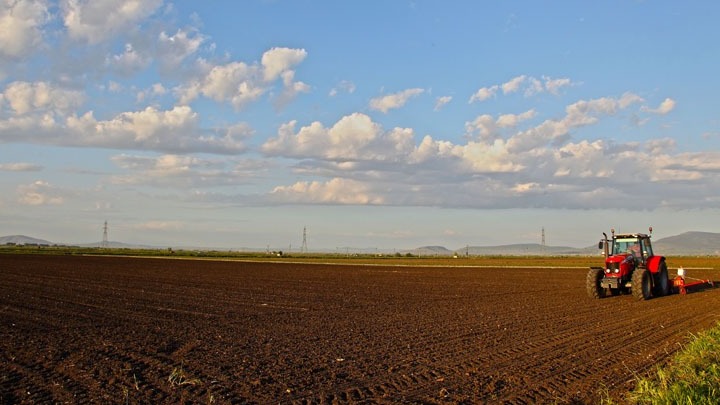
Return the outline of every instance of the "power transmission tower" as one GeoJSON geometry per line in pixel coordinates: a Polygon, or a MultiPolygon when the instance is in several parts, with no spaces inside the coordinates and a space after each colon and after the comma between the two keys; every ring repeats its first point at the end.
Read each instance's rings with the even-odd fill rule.
{"type": "Polygon", "coordinates": [[[304,227],[303,230],[303,237],[301,249],[301,252],[306,253],[308,249],[307,246],[307,236],[306,227],[304,227]]]}
{"type": "Polygon", "coordinates": [[[544,227],[542,227],[541,238],[541,246],[544,247],[546,246],[545,231],[544,227]]]}
{"type": "Polygon", "coordinates": [[[108,239],[108,225],[107,221],[104,222],[103,233],[103,237],[101,246],[104,248],[107,248],[109,244],[108,239]]]}

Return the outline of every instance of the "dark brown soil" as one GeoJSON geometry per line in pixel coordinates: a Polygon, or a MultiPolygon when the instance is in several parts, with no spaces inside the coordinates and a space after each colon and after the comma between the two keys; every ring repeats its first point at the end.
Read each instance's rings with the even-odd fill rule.
{"type": "Polygon", "coordinates": [[[619,398],[632,387],[634,378],[667,361],[689,338],[689,334],[713,326],[720,318],[720,291],[713,289],[637,302],[630,295],[591,301],[585,294],[585,269],[471,268],[438,268],[353,266],[62,256],[0,255],[0,403],[301,403],[594,403],[604,395],[619,398]]]}

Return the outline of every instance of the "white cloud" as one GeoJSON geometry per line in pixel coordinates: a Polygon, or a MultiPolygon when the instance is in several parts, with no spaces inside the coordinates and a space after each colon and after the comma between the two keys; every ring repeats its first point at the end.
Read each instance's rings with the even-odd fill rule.
{"type": "Polygon", "coordinates": [[[424,93],[425,90],[420,88],[411,88],[413,89],[408,89],[392,94],[375,98],[370,101],[369,106],[372,110],[376,110],[385,113],[392,109],[396,109],[402,107],[412,98],[424,93]]]}
{"type": "Polygon", "coordinates": [[[335,178],[325,182],[314,181],[310,182],[298,182],[290,186],[279,186],[273,189],[270,197],[280,199],[284,202],[303,203],[346,204],[360,205],[377,204],[383,204],[383,198],[372,193],[369,185],[353,180],[339,178],[335,178]]]}
{"type": "Polygon", "coordinates": [[[43,106],[50,101],[35,102],[33,97],[13,97],[14,109],[26,113],[0,121],[0,141],[37,143],[64,146],[99,147],[118,149],[136,149],[175,153],[213,153],[229,155],[243,153],[247,148],[244,142],[252,133],[252,129],[246,124],[231,125],[225,128],[213,131],[200,128],[199,115],[188,106],[177,106],[167,110],[149,107],[139,111],[124,112],[106,120],[96,119],[92,110],[80,115],[56,116],[44,111],[33,111],[28,107],[33,103],[43,106]],[[17,100],[32,100],[21,103],[17,100]]]}
{"type": "Polygon", "coordinates": [[[5,0],[0,3],[0,56],[15,58],[21,58],[35,51],[42,45],[43,39],[42,27],[50,20],[47,1],[39,0],[29,0],[17,1],[5,0]]]}
{"type": "Polygon", "coordinates": [[[404,153],[412,147],[412,131],[408,129],[396,128],[389,132],[384,132],[381,126],[373,121],[366,114],[355,113],[340,119],[333,127],[327,128],[317,121],[295,132],[296,120],[280,126],[277,137],[268,139],[262,146],[262,151],[269,155],[278,155],[292,157],[313,157],[331,160],[392,160],[399,154],[404,153]]]}
{"type": "Polygon", "coordinates": [[[23,205],[37,206],[48,205],[59,205],[64,203],[64,198],[61,191],[44,181],[36,181],[28,185],[22,185],[17,187],[18,198],[18,202],[23,205]]]}
{"type": "Polygon", "coordinates": [[[19,162],[14,163],[0,163],[0,171],[19,172],[41,171],[44,168],[38,164],[19,162]]]}
{"type": "Polygon", "coordinates": [[[522,75],[516,77],[505,83],[501,85],[502,90],[504,94],[507,94],[517,92],[520,88],[522,84],[526,81],[527,77],[526,75],[522,75]]]}
{"type": "Polygon", "coordinates": [[[481,102],[493,97],[494,97],[499,89],[499,85],[493,85],[495,86],[481,88],[474,93],[469,100],[469,103],[472,103],[476,101],[480,101],[481,102]]]}
{"type": "Polygon", "coordinates": [[[594,124],[598,119],[597,115],[614,115],[619,110],[627,108],[631,105],[643,101],[643,99],[632,93],[625,93],[618,100],[610,97],[605,97],[588,101],[581,100],[566,107],[566,116],[562,122],[569,127],[576,127],[585,125],[594,124]]]}
{"type": "Polygon", "coordinates": [[[123,53],[106,57],[105,62],[106,66],[112,71],[127,76],[134,74],[146,68],[151,63],[151,58],[147,55],[142,55],[133,48],[132,44],[128,43],[126,45],[123,53]]]}
{"type": "Polygon", "coordinates": [[[71,38],[83,41],[92,44],[96,44],[111,38],[118,33],[127,31],[138,25],[142,21],[156,12],[163,2],[162,0],[111,0],[99,1],[77,0],[63,0],[61,6],[63,13],[64,23],[71,38]]]}
{"type": "Polygon", "coordinates": [[[160,221],[156,220],[132,225],[132,229],[142,231],[178,231],[184,229],[184,223],[180,221],[160,221]]]}
{"type": "Polygon", "coordinates": [[[148,107],[144,110],[135,112],[125,112],[110,120],[104,121],[97,121],[89,113],[77,119],[69,120],[70,127],[83,128],[93,127],[94,131],[85,135],[114,138],[132,139],[141,144],[148,141],[152,143],[168,142],[177,139],[177,135],[187,134],[195,130],[198,119],[197,114],[187,106],[176,107],[171,110],[162,111],[152,107],[148,107]]]}
{"type": "Polygon", "coordinates": [[[232,154],[243,152],[245,148],[241,138],[235,133],[228,131],[220,136],[205,136],[198,127],[199,116],[188,106],[179,106],[169,110],[159,110],[153,107],[149,107],[141,111],[123,113],[109,120],[96,120],[91,111],[79,117],[73,116],[67,119],[67,128],[75,138],[74,143],[85,146],[97,146],[115,148],[144,149],[161,151],[184,152],[208,152],[232,154]]]}
{"type": "Polygon", "coordinates": [[[307,55],[307,52],[303,49],[279,48],[272,48],[264,53],[262,57],[261,62],[263,69],[264,81],[269,82],[274,81],[284,73],[291,70],[292,67],[301,63],[307,55]]]}
{"type": "Polygon", "coordinates": [[[115,81],[109,81],[108,85],[107,86],[107,90],[113,93],[118,93],[122,91],[123,89],[123,85],[115,81]]]}
{"type": "Polygon", "coordinates": [[[666,98],[658,107],[654,109],[647,107],[642,107],[642,111],[661,115],[665,115],[674,110],[676,103],[672,98],[666,98]]]}
{"type": "Polygon", "coordinates": [[[136,101],[140,103],[144,101],[148,98],[156,97],[164,95],[167,93],[167,89],[163,85],[162,83],[155,83],[147,89],[142,91],[138,92],[136,96],[136,101]]]}
{"type": "Polygon", "coordinates": [[[260,71],[257,66],[249,66],[242,62],[234,62],[227,64],[213,67],[207,75],[203,79],[192,84],[182,91],[182,96],[180,102],[184,104],[188,103],[199,95],[203,95],[218,102],[222,102],[229,101],[236,109],[240,109],[246,104],[259,98],[266,90],[262,82],[259,77],[260,71]]]}
{"type": "Polygon", "coordinates": [[[443,96],[436,98],[436,100],[434,110],[438,111],[444,107],[446,105],[451,102],[452,98],[451,96],[443,96]]]}
{"type": "Polygon", "coordinates": [[[356,87],[354,83],[349,81],[343,80],[335,87],[330,90],[329,95],[331,97],[333,97],[337,95],[341,92],[345,92],[351,94],[356,90],[356,87]]]}
{"type": "Polygon", "coordinates": [[[663,196],[663,188],[668,184],[680,184],[697,192],[720,171],[717,154],[674,155],[674,141],[670,139],[616,144],[599,139],[571,142],[570,132],[584,126],[595,125],[644,100],[631,92],[616,98],[608,97],[578,101],[567,106],[565,116],[558,119],[547,119],[529,128],[516,128],[538,116],[534,109],[517,114],[505,114],[495,117],[485,113],[465,125],[478,139],[460,145],[426,136],[416,145],[411,128],[386,131],[364,114],[350,114],[328,128],[317,121],[298,129],[296,120],[282,126],[276,137],[267,141],[261,149],[269,156],[281,156],[300,160],[295,173],[324,177],[326,181],[299,181],[293,185],[277,187],[270,197],[273,202],[372,204],[407,205],[506,208],[552,207],[559,208],[621,208],[636,203],[652,209],[662,204],[673,204],[674,199],[663,196]],[[349,183],[358,190],[361,197],[342,200],[339,190],[349,183]]]}
{"type": "Polygon", "coordinates": [[[278,105],[281,106],[293,99],[298,93],[309,91],[309,86],[301,82],[294,81],[294,72],[291,68],[302,61],[306,55],[306,51],[302,49],[273,48],[263,54],[261,66],[257,64],[249,65],[243,62],[231,62],[224,65],[210,66],[208,72],[201,78],[178,88],[181,104],[188,104],[201,95],[219,102],[230,102],[238,111],[250,103],[257,100],[268,91],[274,80],[281,79],[285,88],[278,101],[278,105]]]}
{"type": "Polygon", "coordinates": [[[497,138],[499,135],[497,131],[497,123],[493,116],[488,114],[483,114],[478,116],[472,121],[465,123],[466,134],[472,138],[478,138],[487,141],[491,141],[497,138]]]}
{"type": "Polygon", "coordinates": [[[0,96],[4,101],[8,103],[15,114],[20,115],[27,114],[33,112],[51,111],[58,113],[64,113],[69,112],[74,109],[82,103],[84,97],[79,91],[60,89],[46,82],[37,82],[33,83],[25,82],[12,82],[6,88],[4,92],[0,96]]]}
{"type": "Polygon", "coordinates": [[[300,81],[294,81],[294,71],[284,71],[282,77],[284,86],[282,91],[275,101],[275,106],[277,109],[281,109],[295,99],[299,93],[308,93],[310,90],[310,86],[300,81]]]}
{"type": "Polygon", "coordinates": [[[526,98],[540,93],[547,92],[554,95],[558,95],[561,89],[575,84],[568,78],[555,79],[545,76],[540,79],[525,75],[520,75],[502,84],[497,84],[490,86],[481,88],[474,93],[470,98],[469,103],[477,101],[483,101],[496,96],[499,90],[502,89],[503,94],[510,94],[518,92],[522,90],[526,98]]]}
{"type": "Polygon", "coordinates": [[[500,116],[497,121],[497,126],[501,128],[514,128],[520,123],[527,120],[534,118],[536,115],[536,110],[532,109],[520,114],[505,114],[500,116]]]}
{"type": "Polygon", "coordinates": [[[545,89],[550,93],[555,95],[559,94],[560,89],[564,87],[570,86],[573,84],[569,78],[554,79],[544,76],[543,75],[544,85],[545,89]]]}
{"type": "Polygon", "coordinates": [[[109,159],[124,172],[112,176],[111,183],[118,185],[148,185],[160,188],[178,188],[187,190],[194,188],[225,186],[235,186],[247,183],[251,180],[267,172],[274,164],[264,159],[242,159],[223,157],[205,157],[173,154],[147,155],[119,154],[109,159]]]}
{"type": "Polygon", "coordinates": [[[501,136],[500,129],[507,128],[514,128],[521,122],[534,118],[536,115],[536,110],[529,110],[520,114],[505,114],[496,119],[492,116],[488,114],[484,114],[477,117],[472,121],[465,123],[466,134],[471,138],[478,138],[486,142],[494,140],[501,136]]]}
{"type": "Polygon", "coordinates": [[[196,32],[190,32],[186,30],[178,29],[174,35],[169,35],[164,31],[159,34],[157,45],[157,54],[160,64],[166,69],[170,69],[176,67],[193,54],[197,53],[201,45],[205,42],[206,37],[196,32]]]}

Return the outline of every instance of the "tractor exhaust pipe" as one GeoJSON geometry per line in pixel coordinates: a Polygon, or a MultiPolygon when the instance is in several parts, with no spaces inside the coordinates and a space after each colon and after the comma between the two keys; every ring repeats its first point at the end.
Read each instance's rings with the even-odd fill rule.
{"type": "Polygon", "coordinates": [[[603,232],[604,238],[603,243],[603,247],[604,257],[607,258],[609,254],[609,249],[607,233],[603,232]]]}

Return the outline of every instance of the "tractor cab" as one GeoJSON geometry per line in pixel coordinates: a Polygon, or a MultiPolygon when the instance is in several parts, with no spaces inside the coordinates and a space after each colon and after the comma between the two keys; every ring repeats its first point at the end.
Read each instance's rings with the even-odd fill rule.
{"type": "Polygon", "coordinates": [[[612,246],[608,246],[608,254],[605,261],[616,262],[621,262],[627,260],[632,260],[635,267],[646,267],[648,258],[653,256],[653,253],[649,235],[636,233],[637,234],[613,234],[612,240],[602,240],[600,243],[600,248],[604,243],[608,243],[612,246]]]}

